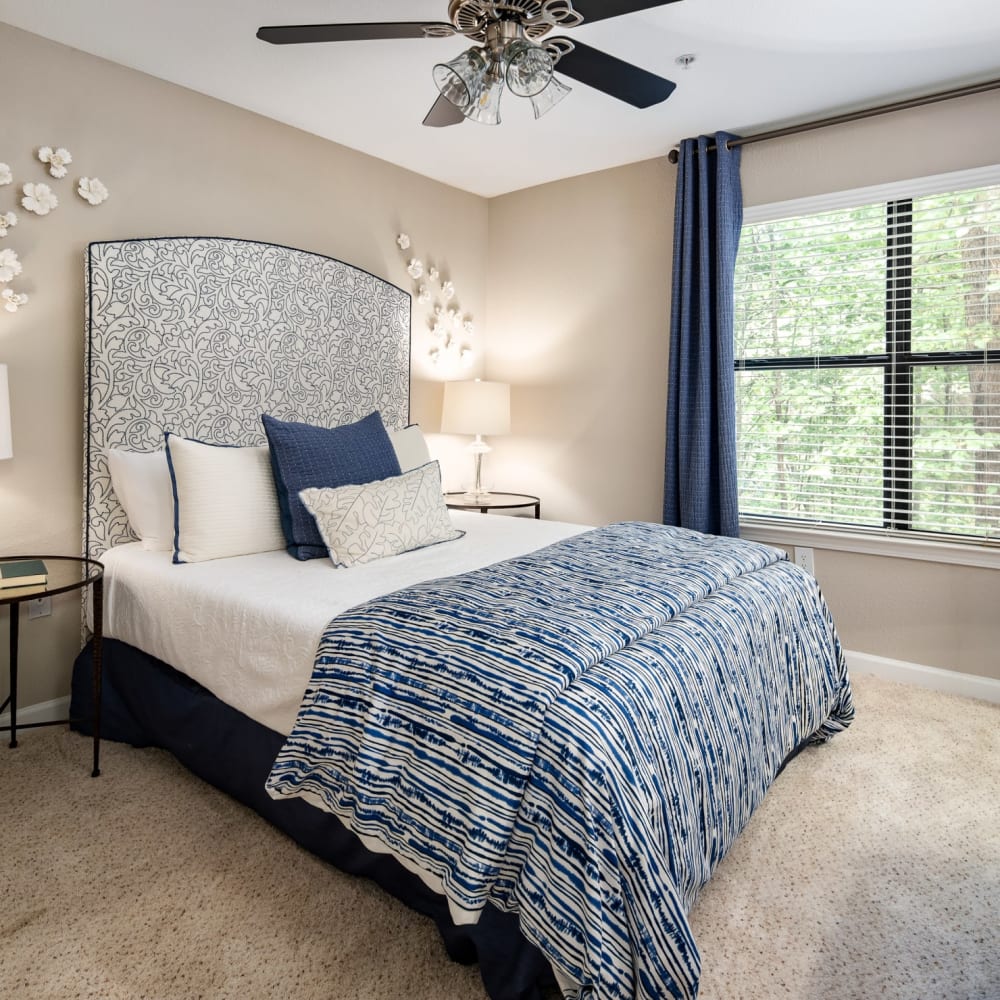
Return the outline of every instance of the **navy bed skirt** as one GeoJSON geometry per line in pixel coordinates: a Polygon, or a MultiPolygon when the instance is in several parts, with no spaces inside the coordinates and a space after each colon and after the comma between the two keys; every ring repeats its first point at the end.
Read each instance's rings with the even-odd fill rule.
{"type": "MultiPolygon", "coordinates": [[[[556,986],[548,963],[539,950],[521,935],[516,916],[487,905],[477,925],[457,927],[452,923],[445,900],[388,855],[370,852],[337,818],[299,799],[274,800],[266,793],[263,785],[285,738],[225,704],[196,682],[160,661],[118,640],[104,639],[101,738],[168,750],[193,773],[242,802],[317,856],[344,871],[369,878],[411,908],[435,920],[449,957],[466,965],[478,962],[485,987],[492,1000],[539,1000],[556,986]]],[[[71,718],[92,719],[91,648],[89,644],[77,659],[73,671],[71,718]]],[[[74,726],[90,735],[90,722],[74,726]]]]}

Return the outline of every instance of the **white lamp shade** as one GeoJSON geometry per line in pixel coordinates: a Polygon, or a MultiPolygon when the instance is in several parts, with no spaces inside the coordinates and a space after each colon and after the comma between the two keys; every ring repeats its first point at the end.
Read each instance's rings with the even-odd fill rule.
{"type": "Polygon", "coordinates": [[[510,386],[504,383],[477,380],[473,381],[455,381],[445,383],[441,429],[443,433],[483,435],[487,436],[510,433],[510,386]]]}
{"type": "Polygon", "coordinates": [[[8,459],[13,457],[7,367],[6,365],[0,364],[0,459],[8,459]]]}

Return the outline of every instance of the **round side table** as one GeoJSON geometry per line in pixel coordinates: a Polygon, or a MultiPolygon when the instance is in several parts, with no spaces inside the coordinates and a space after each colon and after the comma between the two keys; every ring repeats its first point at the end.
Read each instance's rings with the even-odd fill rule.
{"type": "Polygon", "coordinates": [[[444,493],[446,505],[449,509],[477,510],[481,513],[487,513],[492,509],[503,509],[534,508],[534,519],[540,519],[540,499],[536,496],[508,493],[483,493],[479,494],[462,492],[444,493]]]}
{"type": "Polygon", "coordinates": [[[23,586],[0,588],[0,606],[9,605],[10,675],[10,695],[0,707],[0,713],[10,706],[10,725],[0,727],[0,731],[10,731],[10,748],[17,748],[17,729],[67,724],[76,720],[65,719],[48,722],[30,723],[18,727],[16,719],[17,705],[19,608],[22,603],[71,591],[92,588],[93,602],[93,649],[92,672],[94,693],[93,744],[93,764],[92,777],[99,776],[100,724],[103,618],[103,564],[90,558],[46,555],[0,557],[0,564],[40,559],[45,565],[47,579],[45,583],[23,586]]]}

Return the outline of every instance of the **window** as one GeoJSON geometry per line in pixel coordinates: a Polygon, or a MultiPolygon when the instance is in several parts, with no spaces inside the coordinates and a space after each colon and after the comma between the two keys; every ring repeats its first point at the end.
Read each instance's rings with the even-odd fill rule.
{"type": "Polygon", "coordinates": [[[735,327],[738,463],[741,515],[969,542],[1000,541],[1000,182],[977,187],[926,193],[892,192],[891,197],[758,221],[748,209],[736,268],[735,327]]]}

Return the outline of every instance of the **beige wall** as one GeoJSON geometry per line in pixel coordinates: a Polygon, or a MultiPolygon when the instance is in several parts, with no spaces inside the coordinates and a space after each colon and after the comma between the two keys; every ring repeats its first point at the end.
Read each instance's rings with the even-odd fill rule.
{"type": "MultiPolygon", "coordinates": [[[[545,516],[598,524],[628,517],[659,519],[662,500],[663,434],[675,169],[662,161],[649,161],[507,195],[490,202],[489,375],[514,384],[515,434],[498,442],[489,460],[492,477],[502,487],[540,493],[545,516]]],[[[836,617],[846,647],[855,651],[1000,678],[1000,571],[816,550],[816,572],[836,617]]],[[[754,205],[1000,162],[1000,95],[993,93],[744,148],[742,173],[745,204],[754,205]]]]}
{"type": "Polygon", "coordinates": [[[622,519],[660,520],[662,507],[674,169],[662,158],[553,183],[490,200],[490,248],[488,376],[512,383],[512,436],[494,441],[487,476],[497,487],[540,495],[547,518],[592,524],[622,519]]]}
{"type": "MultiPolygon", "coordinates": [[[[285,244],[341,258],[412,290],[395,237],[401,228],[413,237],[413,251],[433,259],[455,281],[462,307],[477,320],[485,340],[488,202],[226,104],[0,25],[0,92],[5,94],[0,160],[11,165],[16,184],[0,188],[0,210],[16,209],[20,223],[0,245],[17,249],[25,270],[13,286],[30,294],[30,304],[14,316],[0,311],[0,362],[9,365],[15,458],[0,462],[0,553],[80,553],[83,304],[83,254],[87,241],[151,235],[228,235],[285,244]],[[47,180],[60,198],[59,207],[45,218],[20,210],[20,184],[47,180]],[[75,159],[63,181],[49,179],[34,155],[39,145],[66,146],[75,159]],[[112,192],[106,204],[92,208],[73,193],[77,178],[99,176],[112,192]]],[[[22,612],[20,705],[30,705],[65,695],[69,668],[79,644],[78,607],[75,597],[55,598],[53,618],[28,622],[22,612]]],[[[422,311],[414,307],[414,378],[460,377],[458,372],[430,368],[426,359],[431,340],[422,311]]],[[[0,631],[0,701],[6,694],[7,616],[4,609],[0,631]]]]}

